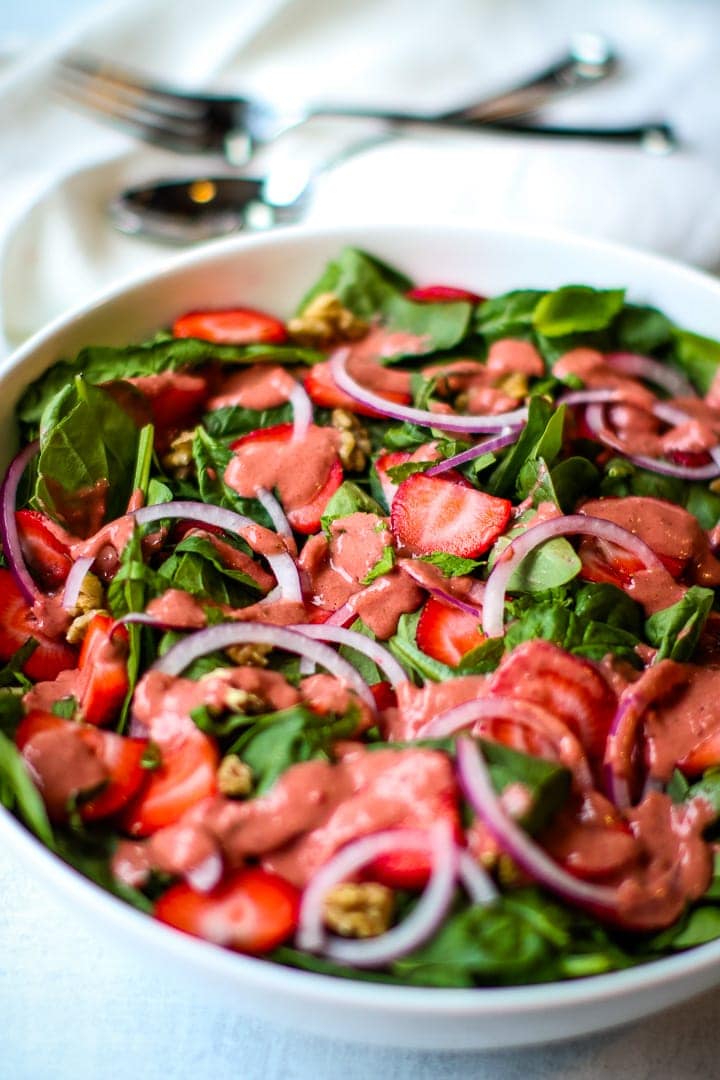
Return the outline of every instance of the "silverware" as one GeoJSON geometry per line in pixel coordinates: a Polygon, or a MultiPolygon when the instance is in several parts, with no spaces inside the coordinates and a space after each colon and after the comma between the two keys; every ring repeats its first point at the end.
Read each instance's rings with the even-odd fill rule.
{"type": "MultiPolygon", "coordinates": [[[[314,117],[340,117],[348,120],[371,119],[382,121],[394,129],[410,126],[458,128],[464,131],[482,130],[490,125],[509,130],[504,122],[516,117],[529,115],[561,93],[597,83],[615,72],[618,62],[606,39],[593,34],[576,35],[567,54],[546,70],[512,88],[464,107],[437,115],[325,105],[300,108],[281,108],[268,102],[242,97],[185,93],[167,85],[149,82],[137,73],[81,55],[65,57],[56,67],[56,84],[61,93],[75,103],[116,123],[140,139],[183,153],[222,153],[233,164],[245,163],[254,149],[314,117]]],[[[578,134],[575,129],[553,129],[552,135],[578,134]]]]}

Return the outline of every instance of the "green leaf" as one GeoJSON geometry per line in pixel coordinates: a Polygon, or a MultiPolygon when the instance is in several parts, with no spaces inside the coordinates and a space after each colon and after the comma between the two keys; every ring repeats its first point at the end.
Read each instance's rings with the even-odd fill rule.
{"type": "Polygon", "coordinates": [[[476,308],[475,321],[475,330],[484,337],[488,344],[504,338],[526,338],[531,334],[533,326],[533,317],[538,303],[546,293],[536,290],[517,290],[487,300],[476,308]]]}
{"type": "Polygon", "coordinates": [[[574,456],[566,458],[558,463],[551,470],[550,475],[558,504],[565,515],[572,513],[581,497],[586,498],[595,494],[598,488],[600,477],[599,471],[587,458],[574,456]]]}
{"type": "Polygon", "coordinates": [[[293,415],[292,407],[289,403],[274,408],[262,410],[243,408],[236,406],[225,406],[205,414],[201,422],[209,435],[216,439],[235,439],[256,430],[290,422],[293,415]]]}
{"type": "Polygon", "coordinates": [[[452,577],[469,575],[482,564],[478,561],[445,552],[439,551],[425,556],[421,556],[420,560],[431,564],[437,567],[445,577],[452,577]]]}
{"type": "MultiPolygon", "coordinates": [[[[364,680],[370,685],[384,681],[386,677],[372,660],[362,652],[347,646],[342,646],[339,651],[341,656],[349,661],[356,669],[364,680]]],[[[359,633],[373,641],[377,640],[376,635],[361,619],[357,617],[349,628],[355,632],[359,633]]]]}
{"type": "Polygon", "coordinates": [[[489,768],[495,790],[501,795],[509,785],[520,784],[525,788],[530,800],[528,810],[517,820],[531,834],[538,833],[549,824],[552,818],[565,803],[570,792],[571,776],[568,770],[557,763],[529,755],[489,740],[479,739],[479,743],[489,768]]]}
{"type": "Polygon", "coordinates": [[[92,834],[58,833],[55,846],[61,858],[102,888],[147,914],[152,914],[153,904],[144,894],[120,881],[112,872],[110,861],[116,842],[116,837],[103,835],[93,832],[92,834]]]}
{"type": "Polygon", "coordinates": [[[427,340],[426,352],[453,348],[465,337],[469,329],[472,305],[464,301],[433,303],[414,302],[404,295],[408,288],[407,279],[376,259],[353,247],[346,247],[338,258],[327,267],[320,280],[303,299],[299,311],[303,311],[311,300],[322,292],[332,292],[342,304],[360,318],[370,320],[379,316],[390,331],[403,331],[427,340]]]}
{"type": "Polygon", "coordinates": [[[672,358],[702,395],[707,394],[712,384],[720,365],[720,342],[676,327],[674,334],[674,349],[672,358]]]}
{"type": "Polygon", "coordinates": [[[325,511],[321,519],[321,525],[324,531],[328,532],[331,522],[338,518],[343,518],[357,512],[368,513],[383,517],[384,512],[381,506],[369,495],[353,481],[344,481],[332,496],[326,506],[325,511]]]}
{"type": "Polygon", "coordinates": [[[552,338],[580,332],[601,330],[607,327],[623,307],[624,297],[624,290],[598,290],[587,286],[573,285],[562,287],[545,295],[537,304],[533,317],[533,327],[544,336],[552,338]]]}
{"type": "Polygon", "coordinates": [[[425,472],[438,462],[430,459],[423,461],[409,461],[389,468],[385,471],[388,477],[394,484],[399,484],[409,477],[416,474],[425,472]]]}
{"type": "Polygon", "coordinates": [[[666,316],[655,308],[630,304],[625,304],[618,317],[614,329],[617,336],[617,346],[619,350],[645,355],[651,354],[671,343],[673,336],[673,324],[666,316]]]}
{"type": "Polygon", "coordinates": [[[491,474],[486,485],[486,490],[492,495],[510,497],[515,493],[515,486],[521,470],[526,461],[538,456],[537,449],[555,413],[555,407],[541,398],[532,398],[529,404],[527,422],[518,439],[503,455],[501,461],[491,474]]]}
{"type": "Polygon", "coordinates": [[[31,778],[22,755],[14,744],[4,733],[0,730],[0,802],[8,809],[17,812],[27,825],[46,846],[54,849],[54,836],[42,798],[31,778]]]}
{"type": "Polygon", "coordinates": [[[707,486],[697,483],[687,485],[685,504],[685,508],[696,517],[702,528],[708,531],[714,528],[720,519],[720,496],[709,490],[707,486]]]}
{"type": "Polygon", "coordinates": [[[691,658],[714,601],[714,590],[693,585],[678,602],[651,615],[645,623],[645,633],[649,642],[658,649],[656,660],[671,659],[678,661],[686,661],[691,658]]]}
{"type": "MultiPolygon", "coordinates": [[[[705,771],[701,779],[689,786],[685,780],[685,787],[681,798],[677,799],[672,795],[669,783],[666,790],[673,797],[673,801],[689,801],[698,797],[702,799],[711,807],[715,814],[715,821],[720,817],[720,767],[715,767],[705,771]]],[[[681,779],[685,779],[681,773],[677,776],[673,775],[675,791],[679,794],[681,779]]]]}
{"type": "Polygon", "coordinates": [[[86,535],[98,529],[106,519],[120,516],[125,510],[131,493],[137,455],[139,432],[134,422],[104,389],[90,385],[78,377],[49,403],[42,419],[35,500],[52,516],[59,520],[77,535],[86,535]]]}
{"type": "MultiPolygon", "coordinates": [[[[566,584],[578,575],[582,567],[582,563],[568,540],[563,537],[556,537],[537,547],[525,557],[509,579],[507,587],[510,592],[541,592],[560,587],[566,584]]],[[[511,537],[518,530],[512,530],[511,537]]]]}
{"type": "Polygon", "coordinates": [[[391,545],[386,545],[380,558],[360,583],[367,586],[379,577],[390,572],[393,568],[395,564],[395,554],[394,549],[391,545]]]}

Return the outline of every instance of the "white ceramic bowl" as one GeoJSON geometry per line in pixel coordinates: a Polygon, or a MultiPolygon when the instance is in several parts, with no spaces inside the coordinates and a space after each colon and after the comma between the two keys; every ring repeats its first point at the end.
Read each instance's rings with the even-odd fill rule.
{"type": "MultiPolygon", "coordinates": [[[[689,329],[720,337],[720,282],[660,258],[594,241],[507,228],[424,227],[319,229],[293,229],[252,238],[237,238],[190,252],[149,276],[118,287],[91,304],[59,320],[31,340],[0,368],[0,422],[7,435],[2,450],[5,465],[14,447],[13,408],[23,387],[55,360],[89,343],[123,344],[146,337],[185,310],[239,304],[264,308],[286,317],[325,264],[346,243],[356,244],[395,264],[422,283],[436,282],[466,286],[489,295],[520,286],[552,287],[575,282],[604,286],[627,286],[633,300],[653,303],[689,329]]],[[[138,969],[172,965],[197,986],[223,991],[237,1009],[324,1035],[406,1047],[468,1049],[524,1045],[588,1033],[638,1019],[720,983],[720,941],[634,969],[572,982],[515,988],[463,990],[400,987],[334,979],[227,952],[164,927],[100,890],[54,857],[8,813],[0,808],[0,847],[13,855],[101,931],[112,933],[137,954],[138,969]]]]}

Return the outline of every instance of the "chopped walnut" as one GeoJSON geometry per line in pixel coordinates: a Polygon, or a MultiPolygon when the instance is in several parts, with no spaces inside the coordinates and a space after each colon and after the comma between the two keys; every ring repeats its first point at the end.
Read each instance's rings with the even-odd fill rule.
{"type": "Polygon", "coordinates": [[[163,466],[169,474],[178,479],[184,479],[194,472],[194,463],[192,450],[195,434],[195,430],[187,430],[180,433],[172,440],[168,451],[162,455],[161,461],[163,466]]]}
{"type": "Polygon", "coordinates": [[[66,633],[66,639],[69,644],[76,645],[81,643],[84,639],[89,626],[96,614],[109,614],[103,607],[86,610],[73,619],[66,633]]]}
{"type": "Polygon", "coordinates": [[[337,408],[332,411],[331,418],[332,425],[340,432],[339,458],[346,470],[359,472],[364,470],[367,464],[367,458],[371,451],[371,442],[367,431],[353,414],[343,409],[337,408]]]}
{"type": "Polygon", "coordinates": [[[231,660],[236,664],[240,666],[245,665],[259,667],[266,667],[268,662],[267,657],[272,650],[272,646],[256,643],[249,643],[229,646],[224,650],[231,660]]]}
{"type": "Polygon", "coordinates": [[[308,347],[323,347],[347,341],[357,340],[367,334],[368,324],[354,315],[349,309],[345,308],[332,292],[319,294],[311,301],[300,315],[290,320],[287,325],[290,336],[295,342],[308,347]]]}
{"type": "Polygon", "coordinates": [[[230,753],[223,758],[217,771],[217,778],[218,788],[221,794],[227,797],[245,797],[251,793],[253,784],[252,770],[238,755],[230,753]]]}
{"type": "Polygon", "coordinates": [[[343,883],[335,886],[327,894],[324,901],[324,920],[329,929],[345,937],[365,938],[378,936],[389,928],[392,917],[394,902],[394,895],[391,889],[379,883],[369,882],[365,883],[343,883]]]}
{"type": "Polygon", "coordinates": [[[498,880],[501,885],[509,887],[518,886],[524,883],[525,879],[520,869],[516,863],[509,855],[503,853],[499,855],[497,862],[497,874],[498,880]]]}
{"type": "Polygon", "coordinates": [[[524,398],[528,392],[528,383],[527,376],[521,372],[511,372],[496,383],[497,388],[501,390],[509,396],[519,400],[524,398]]]}
{"type": "Polygon", "coordinates": [[[82,581],[74,608],[69,612],[73,617],[90,612],[94,613],[103,608],[104,600],[104,592],[102,582],[95,574],[88,572],[82,581]]]}
{"type": "Polygon", "coordinates": [[[225,697],[225,707],[233,711],[250,715],[258,714],[266,711],[266,706],[264,701],[257,695],[239,688],[230,688],[225,697]]]}

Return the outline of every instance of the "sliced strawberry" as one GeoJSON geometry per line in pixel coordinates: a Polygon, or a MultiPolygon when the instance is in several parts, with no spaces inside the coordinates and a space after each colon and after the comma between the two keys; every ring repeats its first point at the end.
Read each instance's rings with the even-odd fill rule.
{"type": "Polygon", "coordinates": [[[78,665],[85,678],[79,705],[84,721],[96,725],[103,725],[113,720],[121,707],[129,688],[129,680],[127,670],[127,651],[128,633],[124,626],[118,626],[111,638],[110,630],[114,623],[111,616],[98,612],[88,626],[81,650],[78,665]]]}
{"type": "Polygon", "coordinates": [[[32,610],[23,597],[10,571],[0,567],[0,661],[9,662],[31,636],[38,642],[36,649],[22,668],[23,672],[34,681],[53,681],[61,671],[76,667],[78,654],[63,639],[56,640],[44,633],[38,625],[32,610]]]}
{"type": "MultiPolygon", "coordinates": [[[[592,582],[606,582],[625,589],[630,585],[633,575],[645,569],[644,564],[627,551],[607,541],[590,538],[583,538],[578,551],[582,564],[581,577],[592,582]]],[[[682,573],[686,565],[686,560],[658,553],[658,557],[672,576],[677,579],[682,573]]]]}
{"type": "Polygon", "coordinates": [[[389,682],[385,681],[381,681],[372,685],[370,688],[374,698],[377,710],[381,712],[397,706],[397,697],[389,682]]]}
{"type": "MultiPolygon", "coordinates": [[[[419,890],[425,887],[430,877],[432,865],[430,855],[424,852],[398,851],[377,857],[366,869],[364,875],[367,879],[380,882],[390,888],[419,890]]],[[[434,800],[433,810],[434,820],[446,820],[451,826],[457,844],[464,842],[457,803],[454,793],[444,792],[434,800]]],[[[403,824],[408,827],[418,827],[418,822],[411,817],[403,824]]]]}
{"type": "Polygon", "coordinates": [[[111,732],[101,731],[94,727],[61,718],[50,713],[37,710],[30,713],[20,723],[15,736],[16,744],[21,751],[25,749],[35,736],[48,731],[62,732],[68,739],[79,739],[91,750],[104,767],[108,775],[107,782],[100,791],[87,801],[81,801],[78,807],[81,818],[87,822],[109,816],[121,810],[138,791],[147,774],[142,765],[142,760],[148,746],[147,740],[127,737],[111,732]]]}
{"type": "MultiPolygon", "coordinates": [[[[313,366],[305,377],[304,382],[305,389],[313,402],[318,406],[330,409],[341,408],[365,416],[378,417],[379,413],[371,407],[361,404],[338,387],[332,376],[329,362],[323,362],[313,366]]],[[[391,403],[406,405],[411,402],[411,394],[388,390],[377,391],[391,403]]]]}
{"type": "Polygon", "coordinates": [[[375,461],[374,466],[387,506],[390,507],[400,484],[392,481],[388,475],[388,470],[409,462],[412,455],[406,451],[392,451],[381,454],[375,461]]]}
{"type": "Polygon", "coordinates": [[[49,591],[55,590],[65,582],[73,563],[69,550],[49,528],[46,516],[40,512],[28,509],[24,509],[16,512],[16,520],[23,556],[34,577],[43,589],[49,591]]]}
{"type": "Polygon", "coordinates": [[[491,679],[491,692],[534,702],[547,710],[567,725],[577,736],[590,757],[600,759],[604,753],[607,734],[616,709],[616,696],[605,679],[594,665],[588,661],[570,654],[550,642],[538,639],[521,644],[505,657],[491,679]]]}
{"type": "Polygon", "coordinates": [[[196,420],[208,395],[208,381],[203,375],[179,372],[163,372],[155,375],[132,377],[127,380],[148,398],[153,422],[158,429],[163,430],[184,428],[196,420]]]}
{"type": "Polygon", "coordinates": [[[174,885],[160,897],[155,906],[155,917],[164,923],[192,935],[241,952],[263,954],[277,947],[295,931],[298,922],[300,891],[282,877],[259,868],[254,867],[234,871],[211,892],[203,894],[194,891],[189,885],[182,883],[174,885]]]}
{"type": "Polygon", "coordinates": [[[442,302],[465,301],[476,304],[483,302],[485,298],[475,293],[462,288],[442,285],[430,285],[413,288],[406,293],[407,298],[419,302],[442,302]]]}
{"type": "Polygon", "coordinates": [[[720,729],[710,733],[706,738],[701,741],[677,763],[677,767],[688,777],[695,777],[701,775],[705,770],[718,767],[720,763],[720,729]]]}
{"type": "Polygon", "coordinates": [[[475,557],[485,552],[506,529],[511,511],[511,501],[492,496],[444,477],[429,477],[416,473],[401,483],[393,501],[391,511],[391,527],[393,534],[406,551],[418,555],[430,554],[440,551],[465,557],[475,557]]]}
{"type": "Polygon", "coordinates": [[[281,344],[287,340],[287,331],[283,322],[266,313],[252,309],[241,308],[191,312],[177,319],[173,325],[172,331],[175,338],[196,338],[222,344],[237,344],[241,345],[259,343],[281,344]]]}
{"type": "Polygon", "coordinates": [[[443,603],[432,597],[427,602],[421,614],[416,631],[417,644],[426,654],[453,667],[457,665],[464,655],[479,645],[486,639],[479,627],[479,618],[467,612],[443,603]]]}
{"type": "MultiPolygon", "coordinates": [[[[287,516],[292,528],[306,536],[319,531],[321,518],[331,497],[343,481],[343,469],[339,458],[335,457],[331,464],[326,478],[312,499],[302,507],[286,508],[287,516]]],[[[234,441],[230,448],[237,452],[252,444],[262,443],[269,456],[280,448],[284,449],[291,444],[293,435],[293,424],[286,423],[254,431],[234,441]]]]}
{"type": "Polygon", "coordinates": [[[217,772],[219,757],[216,743],[198,730],[187,734],[183,739],[161,746],[161,764],[148,775],[144,786],[123,816],[123,827],[133,836],[147,836],[167,825],[175,823],[187,809],[206,797],[217,793],[217,772]]]}

